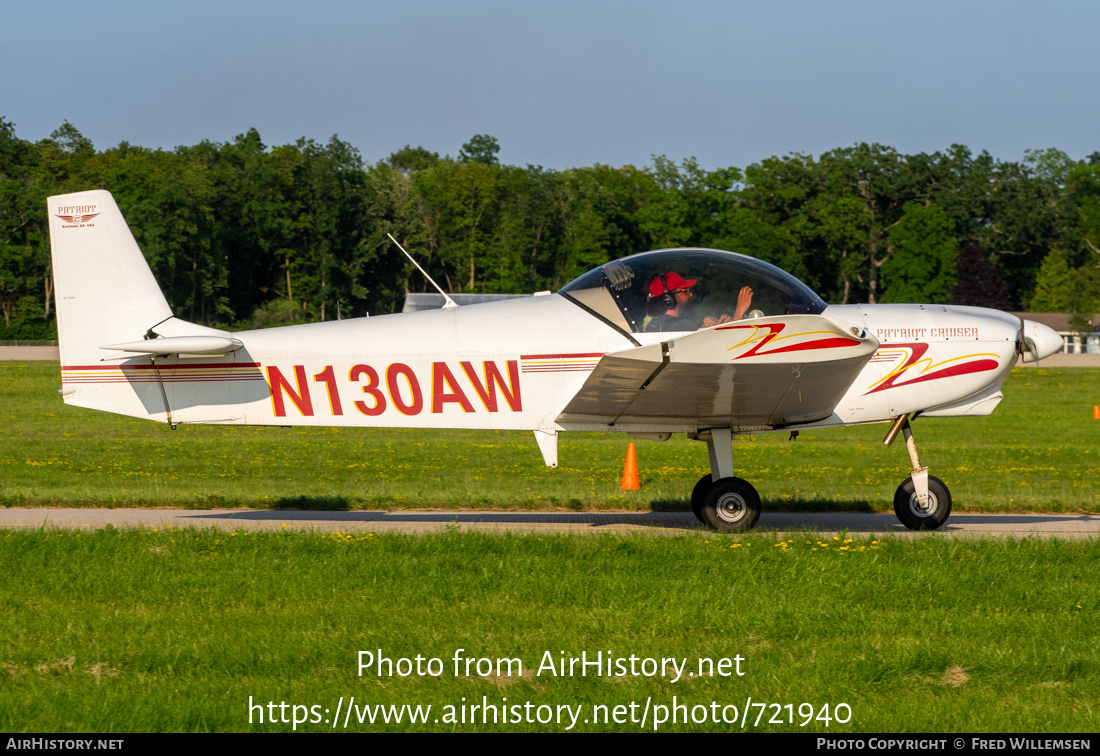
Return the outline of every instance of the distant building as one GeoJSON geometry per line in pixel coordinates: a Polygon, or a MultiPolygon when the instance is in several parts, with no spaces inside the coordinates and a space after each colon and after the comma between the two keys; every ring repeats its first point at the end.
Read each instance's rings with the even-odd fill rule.
{"type": "Polygon", "coordinates": [[[1070,326],[1071,313],[1039,313],[1031,312],[1025,313],[1013,312],[1012,315],[1037,322],[1053,329],[1063,337],[1064,344],[1063,353],[1070,354],[1100,354],[1100,315],[1093,315],[1089,322],[1089,331],[1082,333],[1075,330],[1070,326]]]}
{"type": "MultiPolygon", "coordinates": [[[[438,293],[408,293],[405,298],[402,313],[442,308],[445,301],[443,295],[438,293]]],[[[479,293],[469,294],[450,294],[450,296],[459,306],[532,296],[528,294],[483,294],[479,293]]]]}

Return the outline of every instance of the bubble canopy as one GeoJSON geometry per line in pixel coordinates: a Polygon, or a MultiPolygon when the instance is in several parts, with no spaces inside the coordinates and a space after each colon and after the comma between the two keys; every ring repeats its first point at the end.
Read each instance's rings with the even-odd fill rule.
{"type": "Polygon", "coordinates": [[[750,318],[794,314],[821,314],[827,304],[801,281],[775,266],[745,255],[713,249],[681,248],[645,252],[610,262],[581,276],[559,290],[561,294],[618,328],[633,334],[656,329],[666,308],[660,297],[667,289],[675,289],[678,281],[692,293],[691,302],[678,320],[676,330],[684,331],[686,320],[694,321],[696,328],[707,324],[704,319],[732,319],[736,312],[739,294],[746,285],[752,289],[751,301],[742,317],[750,318]]]}

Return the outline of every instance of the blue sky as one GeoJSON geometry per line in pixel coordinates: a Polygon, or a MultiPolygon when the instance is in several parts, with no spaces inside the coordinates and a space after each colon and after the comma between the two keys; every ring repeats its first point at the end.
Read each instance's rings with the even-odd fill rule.
{"type": "Polygon", "coordinates": [[[1025,149],[1058,148],[1078,159],[1100,149],[1100,3],[1022,0],[932,2],[855,1],[779,2],[604,0],[537,2],[522,0],[242,2],[101,0],[95,3],[5,2],[0,19],[0,116],[15,123],[17,136],[37,141],[68,119],[102,150],[122,142],[165,149],[206,140],[226,141],[254,126],[268,145],[339,135],[372,163],[409,144],[453,156],[474,133],[498,137],[502,162],[560,169],[597,163],[648,165],[653,155],[698,159],[704,168],[744,166],[770,156],[799,152],[812,154],[865,141],[886,144],[906,153],[934,152],[957,142],[1004,160],[1021,160],[1025,149]]]}

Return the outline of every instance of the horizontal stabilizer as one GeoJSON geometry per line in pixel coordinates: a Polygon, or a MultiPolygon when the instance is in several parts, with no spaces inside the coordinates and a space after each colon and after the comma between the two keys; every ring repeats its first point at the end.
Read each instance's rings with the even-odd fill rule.
{"type": "Polygon", "coordinates": [[[151,339],[103,346],[99,349],[111,350],[128,353],[128,357],[138,354],[147,355],[161,355],[185,353],[192,354],[223,354],[242,348],[242,342],[234,338],[219,336],[200,335],[202,336],[182,336],[151,339]]]}

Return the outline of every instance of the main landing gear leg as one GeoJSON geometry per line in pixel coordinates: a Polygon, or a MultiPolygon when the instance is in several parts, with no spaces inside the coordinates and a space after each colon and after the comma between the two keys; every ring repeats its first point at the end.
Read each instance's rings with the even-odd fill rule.
{"type": "Polygon", "coordinates": [[[734,476],[732,449],[732,432],[730,428],[717,428],[696,436],[707,443],[711,472],[701,478],[694,488],[692,494],[692,509],[698,519],[707,525],[721,531],[739,531],[752,529],[760,516],[760,498],[754,487],[746,481],[734,476]]]}
{"type": "Polygon", "coordinates": [[[946,523],[951,511],[951,498],[949,490],[941,480],[928,474],[928,468],[921,466],[908,416],[902,414],[893,423],[883,442],[887,446],[891,446],[899,431],[903,433],[912,468],[909,478],[900,485],[895,494],[894,505],[896,516],[907,528],[917,530],[934,530],[946,523]]]}

